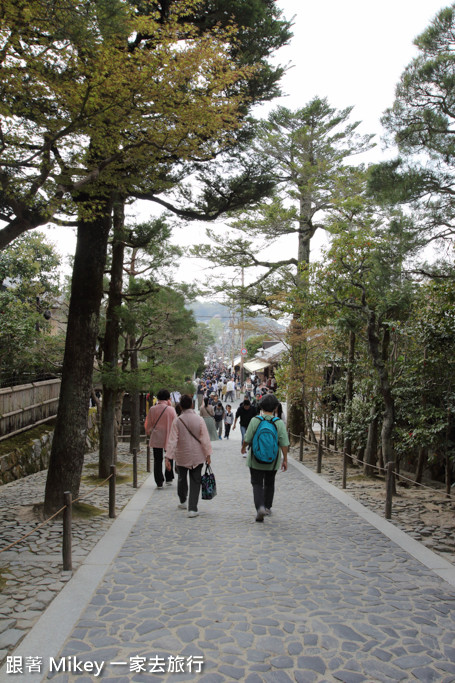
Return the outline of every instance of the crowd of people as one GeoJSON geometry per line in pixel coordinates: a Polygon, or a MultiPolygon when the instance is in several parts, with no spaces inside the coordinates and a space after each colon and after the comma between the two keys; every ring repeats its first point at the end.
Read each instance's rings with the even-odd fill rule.
{"type": "Polygon", "coordinates": [[[189,518],[197,517],[203,465],[210,465],[212,452],[211,442],[224,439],[228,440],[231,432],[239,424],[241,435],[241,452],[250,471],[254,502],[256,509],[256,521],[262,522],[265,516],[270,515],[273,501],[275,475],[279,468],[287,470],[287,453],[289,442],[281,406],[275,394],[276,382],[272,376],[268,381],[263,381],[253,374],[242,383],[237,373],[229,374],[224,369],[211,367],[194,381],[194,393],[182,394],[164,389],[159,391],[154,402],[148,411],[145,423],[145,429],[154,458],[154,477],[158,490],[171,485],[177,473],[178,508],[187,509],[189,518]],[[269,462],[260,461],[255,455],[254,443],[256,432],[261,430],[260,423],[264,420],[274,426],[272,433],[276,441],[270,441],[273,452],[269,462]],[[234,412],[232,404],[240,398],[243,392],[243,399],[234,412]],[[281,463],[280,450],[284,456],[281,463]]]}

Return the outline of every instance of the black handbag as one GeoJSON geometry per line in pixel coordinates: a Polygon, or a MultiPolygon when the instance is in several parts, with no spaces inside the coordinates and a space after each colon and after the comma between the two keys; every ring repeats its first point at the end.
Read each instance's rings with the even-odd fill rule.
{"type": "Polygon", "coordinates": [[[214,498],[217,494],[216,483],[215,477],[211,469],[210,465],[206,465],[205,471],[201,478],[201,496],[203,500],[210,500],[214,498]]]}

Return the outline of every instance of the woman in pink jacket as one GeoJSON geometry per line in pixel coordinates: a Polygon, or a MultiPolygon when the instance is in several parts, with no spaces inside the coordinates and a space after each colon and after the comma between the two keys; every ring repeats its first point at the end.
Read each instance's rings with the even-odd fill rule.
{"type": "Polygon", "coordinates": [[[188,508],[188,517],[196,517],[198,513],[198,504],[203,463],[210,464],[212,449],[209,435],[204,419],[196,414],[193,408],[193,398],[186,394],[181,397],[180,404],[182,411],[180,416],[174,420],[170,433],[166,455],[166,468],[171,467],[171,460],[175,459],[178,475],[177,490],[180,502],[178,507],[182,509],[188,508]],[[188,494],[188,473],[189,475],[189,497],[188,494]]]}
{"type": "Polygon", "coordinates": [[[149,445],[153,448],[154,468],[154,478],[158,489],[163,489],[164,478],[167,485],[171,485],[174,478],[172,463],[170,461],[170,469],[166,467],[164,477],[163,474],[163,451],[168,451],[168,441],[173,421],[176,417],[176,410],[171,406],[170,397],[170,391],[163,389],[157,393],[157,404],[151,407],[146,418],[145,425],[145,433],[150,436],[149,445]]]}

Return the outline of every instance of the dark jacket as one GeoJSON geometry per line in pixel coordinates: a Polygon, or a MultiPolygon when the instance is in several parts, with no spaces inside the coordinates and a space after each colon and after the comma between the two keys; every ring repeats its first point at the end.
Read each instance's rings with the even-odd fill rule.
{"type": "Polygon", "coordinates": [[[235,418],[239,420],[240,425],[247,428],[251,420],[257,413],[257,409],[251,405],[247,411],[242,403],[241,403],[236,412],[235,418]]]}

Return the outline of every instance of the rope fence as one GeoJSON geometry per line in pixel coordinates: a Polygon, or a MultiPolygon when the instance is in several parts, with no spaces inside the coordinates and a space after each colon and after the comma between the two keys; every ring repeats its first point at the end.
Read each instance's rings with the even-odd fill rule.
{"type": "MultiPolygon", "coordinates": [[[[50,516],[38,524],[28,532],[8,545],[0,549],[0,555],[18,545],[61,514],[63,514],[62,558],[63,562],[63,571],[72,571],[72,512],[74,504],[85,500],[102,486],[109,482],[108,507],[108,515],[111,519],[115,518],[115,511],[116,479],[118,474],[131,465],[131,463],[125,463],[118,471],[116,465],[110,465],[110,475],[74,500],[73,501],[71,492],[64,492],[63,497],[64,505],[50,516]]],[[[132,484],[134,489],[138,488],[138,480],[137,449],[133,449],[132,454],[133,481],[132,484]]],[[[146,470],[148,474],[151,470],[150,463],[150,448],[147,443],[146,470]]]]}
{"type": "MultiPolygon", "coordinates": [[[[435,488],[413,480],[397,472],[393,462],[389,462],[385,467],[368,463],[367,467],[385,475],[386,490],[385,511],[385,519],[391,519],[392,513],[392,502],[395,489],[395,481],[398,479],[409,482],[415,486],[429,491],[444,498],[444,502],[448,503],[452,502],[451,494],[446,492],[444,493],[435,488]]],[[[288,431],[289,436],[299,440],[299,461],[303,463],[303,454],[304,444],[308,444],[317,450],[317,458],[316,471],[319,475],[322,470],[322,459],[324,451],[332,455],[340,455],[343,459],[342,484],[343,489],[347,489],[347,469],[349,461],[364,465],[366,464],[354,455],[347,454],[346,450],[341,451],[324,446],[322,439],[318,441],[310,440],[305,437],[303,433],[297,435],[288,431]]]]}

